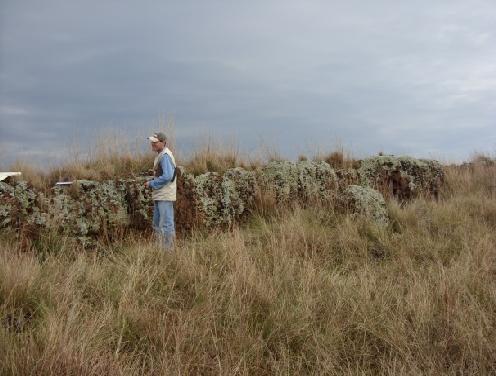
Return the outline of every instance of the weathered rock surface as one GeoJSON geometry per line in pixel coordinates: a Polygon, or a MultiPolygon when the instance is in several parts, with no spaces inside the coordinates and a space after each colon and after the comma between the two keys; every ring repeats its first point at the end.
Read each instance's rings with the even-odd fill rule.
{"type": "Polygon", "coordinates": [[[349,212],[367,217],[378,225],[383,226],[387,226],[389,223],[389,219],[385,201],[383,195],[378,191],[366,186],[351,185],[345,189],[341,198],[342,201],[349,212]]]}
{"type": "Polygon", "coordinates": [[[387,196],[393,196],[399,199],[410,199],[418,196],[421,194],[437,198],[439,193],[440,188],[444,180],[444,172],[440,163],[433,160],[416,159],[409,157],[379,156],[362,160],[360,166],[357,171],[360,179],[360,185],[370,186],[380,191],[387,196]]]}
{"type": "Polygon", "coordinates": [[[258,181],[261,189],[273,192],[277,203],[280,204],[295,201],[303,202],[317,200],[323,200],[330,199],[336,193],[337,185],[337,177],[335,172],[328,163],[322,161],[318,162],[301,161],[295,163],[287,161],[273,161],[263,168],[259,175],[258,181]]]}
{"type": "Polygon", "coordinates": [[[28,186],[27,182],[23,181],[19,181],[11,185],[4,182],[0,182],[0,227],[10,227],[14,228],[18,227],[23,223],[30,225],[45,225],[47,221],[47,217],[44,209],[47,207],[46,197],[41,193],[34,190],[28,186]]]}
{"type": "MultiPolygon", "coordinates": [[[[371,188],[376,188],[382,192],[403,199],[409,199],[420,194],[437,195],[444,175],[440,164],[434,161],[417,160],[405,157],[374,157],[362,161],[359,169],[335,170],[325,162],[294,162],[283,161],[271,162],[262,168],[250,171],[240,168],[229,169],[223,174],[210,172],[197,176],[188,173],[182,168],[178,168],[178,198],[176,204],[176,224],[178,232],[190,230],[195,227],[229,227],[246,217],[254,207],[261,192],[272,195],[277,206],[293,202],[303,204],[319,201],[333,202],[338,197],[354,212],[363,214],[382,224],[388,223],[383,196],[371,188]]],[[[148,177],[139,177],[135,179],[96,181],[79,180],[70,186],[53,188],[44,192],[38,191],[23,181],[0,182],[0,228],[27,229],[32,233],[46,228],[80,238],[83,242],[100,234],[105,234],[121,228],[150,229],[153,205],[150,191],[143,186],[148,177]]]]}

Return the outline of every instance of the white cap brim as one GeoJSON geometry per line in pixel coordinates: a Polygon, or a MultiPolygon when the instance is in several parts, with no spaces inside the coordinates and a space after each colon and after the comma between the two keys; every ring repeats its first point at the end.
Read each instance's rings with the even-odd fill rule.
{"type": "Polygon", "coordinates": [[[149,136],[148,139],[149,141],[154,142],[159,142],[159,139],[153,136],[149,136]]]}

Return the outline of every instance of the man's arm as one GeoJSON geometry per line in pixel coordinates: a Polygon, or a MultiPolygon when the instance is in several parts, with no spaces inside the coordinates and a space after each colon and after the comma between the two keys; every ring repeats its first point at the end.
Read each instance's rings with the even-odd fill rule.
{"type": "Polygon", "coordinates": [[[174,172],[174,167],[171,159],[168,154],[164,154],[160,162],[162,168],[163,174],[160,176],[155,178],[149,182],[149,186],[153,189],[159,189],[170,182],[172,180],[174,172]]]}

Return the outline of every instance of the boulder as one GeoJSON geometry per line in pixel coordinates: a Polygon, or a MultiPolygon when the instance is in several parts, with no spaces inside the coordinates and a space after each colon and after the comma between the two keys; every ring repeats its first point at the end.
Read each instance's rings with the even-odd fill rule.
{"type": "Polygon", "coordinates": [[[230,226],[243,217],[253,205],[256,191],[256,176],[255,172],[245,170],[241,168],[228,169],[223,175],[215,172],[209,172],[195,177],[188,174],[183,175],[183,182],[178,199],[178,203],[185,199],[188,199],[188,204],[181,204],[181,208],[187,212],[181,214],[191,219],[195,224],[208,227],[223,226],[230,226]]]}
{"type": "Polygon", "coordinates": [[[371,220],[379,226],[386,226],[390,223],[384,198],[380,192],[371,188],[357,185],[351,185],[343,191],[343,195],[340,198],[348,212],[357,215],[363,216],[371,220]]]}
{"type": "Polygon", "coordinates": [[[328,163],[321,161],[317,162],[305,161],[296,162],[282,161],[273,161],[268,164],[259,172],[258,181],[261,190],[272,191],[278,204],[293,202],[306,202],[316,200],[326,200],[331,199],[337,190],[337,177],[335,172],[328,163]]]}
{"type": "Polygon", "coordinates": [[[440,188],[444,180],[444,172],[440,163],[433,160],[417,159],[409,157],[379,156],[362,160],[358,169],[359,180],[361,185],[368,186],[379,190],[386,196],[390,197],[392,196],[401,200],[405,200],[424,195],[431,197],[437,198],[439,193],[440,188]]]}

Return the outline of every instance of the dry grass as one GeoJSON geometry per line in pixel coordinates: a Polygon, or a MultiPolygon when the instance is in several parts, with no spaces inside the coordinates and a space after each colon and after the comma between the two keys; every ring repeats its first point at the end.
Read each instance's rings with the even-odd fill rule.
{"type": "Polygon", "coordinates": [[[53,186],[58,181],[69,181],[77,179],[98,180],[105,180],[119,178],[129,178],[139,175],[144,175],[149,174],[153,164],[154,154],[143,152],[139,147],[137,143],[133,144],[128,141],[121,141],[120,136],[110,134],[108,135],[101,135],[95,147],[91,148],[84,153],[81,153],[76,150],[76,145],[74,151],[68,158],[66,162],[52,167],[50,170],[36,169],[27,163],[22,161],[18,161],[9,166],[8,171],[22,171],[22,179],[27,181],[38,189],[46,189],[53,186]]]}
{"type": "MultiPolygon", "coordinates": [[[[154,158],[156,154],[149,150],[144,152],[139,146],[137,142],[121,141],[118,135],[101,135],[95,146],[84,153],[75,152],[68,161],[53,167],[48,171],[33,168],[30,164],[22,161],[17,161],[8,167],[8,171],[22,171],[22,178],[37,188],[42,189],[50,188],[58,181],[70,181],[79,179],[92,180],[108,180],[118,178],[131,178],[137,176],[151,175],[154,158]]],[[[168,140],[168,147],[175,153],[176,163],[195,175],[201,174],[209,171],[223,173],[229,168],[240,167],[248,169],[253,169],[262,165],[269,160],[275,159],[275,154],[265,155],[258,153],[252,156],[241,154],[235,142],[223,144],[214,142],[210,137],[190,155],[182,158],[182,153],[174,151],[174,138],[168,140]]],[[[173,130],[167,128],[166,134],[173,134],[173,130]]]]}
{"type": "Polygon", "coordinates": [[[318,161],[324,161],[336,169],[357,168],[357,161],[353,157],[351,153],[345,151],[343,147],[338,147],[337,150],[327,153],[317,153],[313,158],[313,160],[318,161]]]}
{"type": "Polygon", "coordinates": [[[262,164],[261,159],[257,157],[253,158],[250,158],[241,154],[237,145],[233,142],[224,145],[215,142],[210,138],[208,138],[203,145],[196,149],[192,155],[187,158],[178,158],[178,164],[183,165],[188,172],[190,172],[194,175],[199,175],[208,172],[217,172],[222,173],[231,168],[238,167],[242,167],[248,169],[252,169],[262,164]]]}
{"type": "MultiPolygon", "coordinates": [[[[72,146],[73,152],[65,162],[51,167],[48,171],[35,168],[27,162],[20,160],[7,167],[8,171],[22,171],[22,178],[38,189],[46,190],[52,187],[57,181],[88,180],[109,180],[117,178],[130,178],[141,176],[151,175],[155,154],[149,150],[143,150],[146,140],[131,140],[127,136],[111,131],[94,136],[97,140],[94,146],[83,152],[79,150],[77,145],[72,146]]],[[[191,153],[186,155],[175,149],[175,127],[173,119],[160,118],[157,125],[157,129],[164,132],[168,135],[168,146],[174,153],[177,164],[184,167],[189,172],[196,176],[208,172],[215,172],[222,173],[231,168],[240,167],[247,169],[254,169],[262,166],[271,161],[280,161],[285,159],[275,146],[263,144],[249,154],[240,152],[238,143],[234,140],[227,142],[215,141],[213,137],[209,136],[203,138],[203,142],[191,153]]],[[[342,146],[337,146],[335,151],[325,153],[320,151],[311,156],[299,155],[297,159],[301,161],[305,160],[326,161],[335,169],[354,168],[358,165],[350,152],[345,151],[342,146]]],[[[473,156],[482,158],[486,156],[473,156]]]]}
{"type": "Polygon", "coordinates": [[[97,375],[159,374],[208,375],[336,374],[385,375],[494,374],[496,370],[496,233],[495,166],[479,164],[465,168],[449,167],[447,186],[438,202],[420,199],[401,207],[394,202],[388,203],[393,224],[386,229],[321,208],[283,210],[270,218],[257,216],[244,226],[225,233],[195,233],[186,239],[180,239],[175,254],[161,254],[150,239],[136,236],[86,254],[62,241],[52,243],[52,249],[42,255],[35,250],[20,252],[19,245],[4,235],[0,247],[0,375],[52,374],[97,375]]]}

